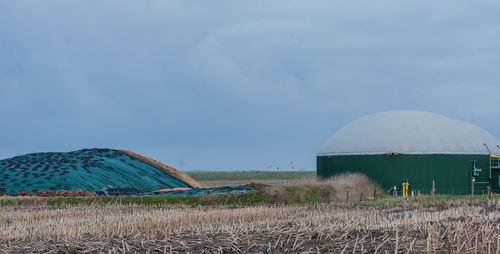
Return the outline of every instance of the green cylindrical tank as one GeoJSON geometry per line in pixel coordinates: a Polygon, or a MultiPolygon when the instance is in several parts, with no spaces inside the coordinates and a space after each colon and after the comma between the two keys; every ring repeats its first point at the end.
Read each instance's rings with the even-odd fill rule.
{"type": "Polygon", "coordinates": [[[347,125],[335,133],[326,143],[317,156],[317,175],[321,178],[326,178],[343,172],[358,172],[363,173],[387,190],[394,186],[401,188],[401,183],[407,178],[410,184],[409,190],[420,191],[424,193],[430,193],[434,182],[436,193],[471,193],[473,187],[475,193],[483,193],[487,190],[487,186],[491,186],[493,190],[500,190],[498,185],[499,181],[500,169],[491,168],[490,155],[500,155],[499,141],[493,136],[477,126],[461,121],[454,120],[437,114],[419,111],[389,111],[363,117],[347,125]],[[482,169],[474,175],[474,169],[482,169]]]}

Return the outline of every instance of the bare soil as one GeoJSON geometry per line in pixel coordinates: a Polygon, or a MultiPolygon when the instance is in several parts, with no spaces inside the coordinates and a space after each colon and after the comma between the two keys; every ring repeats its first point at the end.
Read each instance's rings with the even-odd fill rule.
{"type": "Polygon", "coordinates": [[[251,183],[243,185],[245,187],[254,188],[263,189],[271,187],[271,185],[269,185],[261,183],[251,182],[251,183]]]}
{"type": "Polygon", "coordinates": [[[300,185],[305,181],[301,180],[257,180],[259,181],[253,180],[232,180],[230,181],[200,181],[201,184],[207,187],[211,187],[232,186],[241,186],[239,185],[245,186],[254,183],[262,184],[270,186],[287,186],[300,185]]]}

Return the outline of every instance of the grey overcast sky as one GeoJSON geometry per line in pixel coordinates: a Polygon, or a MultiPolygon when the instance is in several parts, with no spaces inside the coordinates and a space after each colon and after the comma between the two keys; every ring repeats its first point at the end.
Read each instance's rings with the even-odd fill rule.
{"type": "Polygon", "coordinates": [[[27,153],[46,151],[67,151],[93,147],[126,148],[165,162],[185,170],[226,170],[290,168],[291,160],[296,169],[315,169],[315,155],[327,139],[342,126],[362,116],[380,111],[405,109],[430,111],[474,123],[500,138],[500,2],[448,0],[438,1],[280,1],[153,1],[132,1],[0,0],[0,159],[27,153]]]}

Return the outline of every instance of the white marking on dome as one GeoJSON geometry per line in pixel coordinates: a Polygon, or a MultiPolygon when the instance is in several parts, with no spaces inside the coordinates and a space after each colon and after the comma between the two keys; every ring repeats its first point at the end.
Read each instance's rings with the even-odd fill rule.
{"type": "Polygon", "coordinates": [[[401,154],[489,154],[488,150],[484,144],[490,149],[492,155],[500,155],[500,141],[486,131],[470,123],[451,119],[434,113],[419,111],[389,111],[374,114],[363,117],[350,123],[335,133],[327,142],[318,154],[319,156],[338,155],[373,154],[384,154],[390,152],[397,152],[401,154]]]}

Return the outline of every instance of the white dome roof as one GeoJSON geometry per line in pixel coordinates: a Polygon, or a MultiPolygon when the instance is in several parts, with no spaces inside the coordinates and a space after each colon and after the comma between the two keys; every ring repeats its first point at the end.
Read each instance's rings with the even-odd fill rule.
{"type": "Polygon", "coordinates": [[[451,119],[434,113],[418,111],[390,111],[374,114],[363,117],[350,123],[335,133],[327,142],[321,150],[318,155],[380,154],[391,152],[396,152],[410,154],[490,154],[489,149],[492,155],[500,155],[500,141],[486,131],[476,126],[466,122],[451,119]]]}

